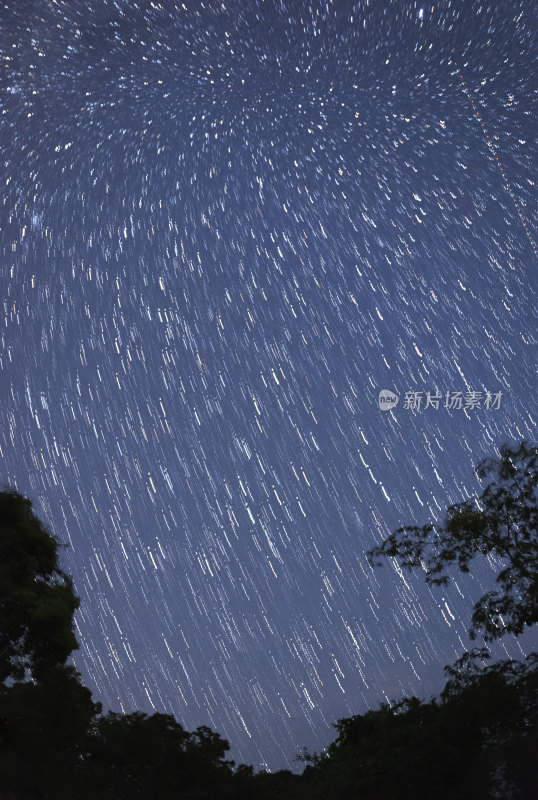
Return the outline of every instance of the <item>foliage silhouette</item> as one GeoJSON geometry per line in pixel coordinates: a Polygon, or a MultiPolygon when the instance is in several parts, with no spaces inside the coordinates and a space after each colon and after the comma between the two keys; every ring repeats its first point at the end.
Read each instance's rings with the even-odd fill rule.
{"type": "Polygon", "coordinates": [[[154,798],[158,800],[180,797],[188,800],[216,796],[226,797],[233,778],[232,763],[224,760],[224,755],[229,748],[228,743],[208,728],[202,727],[189,734],[172,716],[158,713],[149,716],[140,712],[123,715],[111,712],[96,721],[86,743],[86,756],[78,771],[79,796],[85,789],[89,798],[154,798]]]}
{"type": "Polygon", "coordinates": [[[334,800],[373,800],[382,797],[388,800],[455,800],[517,797],[526,800],[534,800],[538,795],[537,745],[538,677],[535,654],[524,664],[508,661],[488,667],[479,664],[484,652],[465,654],[455,666],[446,668],[449,679],[440,698],[425,702],[413,697],[337,722],[335,727],[339,735],[322,756],[303,754],[301,758],[309,762],[302,777],[310,797],[334,800]]]}
{"type": "Polygon", "coordinates": [[[30,501],[14,491],[0,492],[0,683],[10,679],[21,680],[26,674],[39,681],[54,667],[65,662],[71,652],[78,647],[73,630],[73,614],[80,602],[75,596],[71,579],[59,567],[58,552],[59,544],[34,514],[30,501]]]}
{"type": "Polygon", "coordinates": [[[377,566],[381,564],[380,557],[400,558],[403,567],[410,569],[421,568],[426,570],[425,581],[433,585],[445,585],[450,579],[449,567],[456,565],[461,572],[470,573],[470,562],[478,555],[494,555],[505,563],[496,578],[497,588],[485,593],[474,606],[470,635],[473,640],[481,631],[485,641],[493,641],[508,633],[519,635],[525,628],[538,622],[538,448],[524,442],[517,448],[502,446],[499,459],[484,459],[475,470],[481,479],[491,475],[493,479],[475,502],[466,501],[450,506],[443,525],[403,526],[368,553],[369,561],[377,566]]]}
{"type": "MultiPolygon", "coordinates": [[[[306,768],[300,777],[286,770],[271,774],[226,760],[229,743],[204,725],[189,733],[170,714],[102,714],[76,670],[65,662],[76,646],[72,616],[78,605],[70,578],[59,568],[58,543],[32,512],[31,502],[12,490],[0,495],[0,800],[254,800],[429,800],[484,800],[494,798],[533,800],[538,796],[538,654],[529,655],[526,662],[504,661],[489,665],[490,654],[484,647],[464,654],[453,666],[445,667],[447,682],[439,697],[425,701],[412,697],[336,722],[337,739],[321,754],[300,754],[306,768]]],[[[409,569],[425,565],[427,583],[445,583],[454,564],[465,572],[476,555],[493,553],[508,561],[497,577],[498,591],[488,593],[475,605],[472,634],[484,629],[486,641],[510,631],[517,634],[537,620],[536,472],[538,451],[524,443],[517,449],[502,448],[500,459],[481,462],[479,475],[495,475],[475,505],[465,502],[449,508],[444,526],[405,527],[369,554],[374,563],[381,556],[400,557],[409,569]]]]}
{"type": "MultiPolygon", "coordinates": [[[[538,681],[538,656],[532,653],[525,664],[509,660],[486,667],[489,652],[484,648],[464,654],[453,667],[444,668],[448,679],[440,698],[424,702],[413,697],[336,723],[338,737],[324,754],[300,757],[309,764],[302,777],[309,782],[312,798],[376,798],[381,795],[388,800],[481,798],[500,797],[538,798],[537,737],[538,681]]],[[[466,573],[474,556],[494,554],[505,562],[497,577],[497,589],[486,593],[474,606],[470,636],[474,639],[480,630],[488,642],[510,633],[517,634],[538,621],[538,547],[537,524],[538,449],[523,442],[518,448],[501,447],[500,458],[483,460],[476,469],[480,478],[494,477],[474,503],[467,501],[448,507],[444,525],[404,526],[367,554],[372,564],[381,565],[380,557],[400,558],[403,567],[425,569],[427,584],[442,585],[448,582],[454,565],[466,573]]]]}
{"type": "Polygon", "coordinates": [[[39,683],[19,682],[11,686],[0,686],[0,796],[9,789],[18,798],[53,797],[57,800],[71,800],[74,774],[84,754],[84,741],[93,719],[100,711],[100,705],[92,702],[91,692],[80,684],[79,675],[73,667],[59,665],[48,671],[46,678],[39,683]]]}

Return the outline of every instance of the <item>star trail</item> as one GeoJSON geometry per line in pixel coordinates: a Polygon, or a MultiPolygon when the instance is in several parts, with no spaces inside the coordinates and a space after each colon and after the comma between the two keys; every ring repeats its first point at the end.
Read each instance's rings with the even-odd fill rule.
{"type": "MultiPolygon", "coordinates": [[[[0,210],[3,313],[0,346],[1,481],[33,499],[36,512],[67,547],[61,556],[81,599],[74,664],[105,709],[171,712],[189,730],[206,723],[230,741],[233,759],[271,769],[290,768],[301,746],[319,750],[335,737],[330,723],[403,695],[429,696],[442,688],[442,668],[466,651],[472,604],[491,583],[494,564],[485,561],[450,586],[432,589],[393,562],[374,572],[365,554],[400,525],[440,521],[447,506],[481,491],[472,467],[505,442],[536,439],[536,8],[533,2],[433,2],[260,0],[187,2],[8,0],[0,9],[2,202],[0,210]],[[383,389],[401,398],[388,412],[378,402],[383,389]]],[[[496,645],[500,653],[521,657],[530,636],[496,645]]]]}

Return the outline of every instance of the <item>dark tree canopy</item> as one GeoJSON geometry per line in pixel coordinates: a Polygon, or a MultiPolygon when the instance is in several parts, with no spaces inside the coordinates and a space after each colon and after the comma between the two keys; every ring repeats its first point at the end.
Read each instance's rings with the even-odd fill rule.
{"type": "Polygon", "coordinates": [[[158,800],[206,800],[248,797],[256,778],[244,769],[235,779],[232,762],[224,760],[230,744],[204,725],[189,733],[171,716],[157,713],[151,716],[138,712],[101,716],[101,705],[92,701],[90,690],[81,685],[79,673],[65,662],[77,645],[73,630],[73,615],[78,605],[71,580],[59,566],[59,543],[32,511],[32,502],[11,489],[0,494],[0,800],[73,800],[133,800],[137,797],[158,800]]]}
{"type": "Polygon", "coordinates": [[[476,556],[492,554],[502,560],[503,566],[496,578],[496,588],[485,593],[474,606],[470,635],[473,640],[480,631],[485,641],[492,641],[508,633],[519,635],[525,628],[538,622],[538,448],[523,442],[518,448],[502,447],[499,458],[484,459],[476,469],[479,478],[491,480],[478,499],[472,502],[467,500],[448,507],[444,525],[404,526],[397,530],[380,545],[369,551],[368,556],[372,564],[380,565],[380,557],[394,557],[400,559],[403,567],[410,569],[425,568],[427,584],[445,585],[450,579],[449,567],[455,566],[465,573],[470,572],[470,563],[476,556]]]}
{"type": "Polygon", "coordinates": [[[203,787],[209,797],[211,789],[231,778],[231,772],[222,757],[229,748],[228,743],[208,728],[201,728],[190,734],[170,715],[156,713],[151,716],[138,712],[125,715],[112,712],[96,721],[86,746],[87,754],[79,773],[90,797],[122,799],[127,798],[170,798],[207,796],[199,793],[203,787]]]}
{"type": "MultiPolygon", "coordinates": [[[[301,777],[286,771],[255,774],[253,768],[226,760],[229,743],[204,725],[189,733],[170,714],[102,714],[74,667],[64,663],[75,646],[72,616],[78,605],[70,579],[59,567],[57,542],[33,513],[30,501],[12,491],[0,494],[0,800],[261,800],[433,800],[490,800],[501,797],[535,800],[538,795],[538,654],[529,655],[525,664],[508,660],[487,667],[488,651],[482,648],[463,655],[454,666],[444,668],[449,680],[439,698],[426,701],[409,697],[336,723],[337,738],[322,755],[302,755],[306,767],[301,777]]],[[[408,568],[425,565],[430,584],[448,581],[447,568],[455,564],[466,572],[474,555],[496,553],[510,564],[498,575],[499,598],[488,592],[476,606],[473,624],[483,622],[491,639],[505,631],[492,627],[501,612],[508,628],[516,632],[536,619],[536,450],[524,444],[516,452],[503,447],[500,460],[481,462],[478,474],[495,476],[474,506],[467,502],[449,508],[444,527],[401,528],[374,554],[401,557],[408,568]]]]}
{"type": "Polygon", "coordinates": [[[36,680],[42,680],[49,670],[60,664],[64,664],[71,652],[78,647],[73,628],[73,614],[80,602],[74,593],[71,579],[60,569],[58,555],[59,544],[33,512],[31,501],[14,491],[0,492],[0,682],[23,679],[26,673],[36,680]]]}
{"type": "Polygon", "coordinates": [[[11,686],[0,686],[0,800],[24,800],[32,798],[63,800],[72,800],[78,795],[73,792],[74,777],[85,753],[85,738],[94,718],[100,711],[100,705],[92,702],[90,690],[80,684],[79,675],[73,667],[60,665],[48,671],[45,678],[38,683],[18,682],[11,686]],[[9,789],[13,794],[3,795],[9,789]]]}
{"type": "Polygon", "coordinates": [[[491,800],[496,797],[533,800],[538,796],[538,771],[536,767],[536,755],[538,743],[538,674],[535,654],[525,663],[506,661],[490,666],[483,666],[484,651],[468,653],[446,671],[449,679],[440,698],[423,701],[414,697],[383,705],[379,708],[335,723],[338,736],[322,756],[303,754],[300,759],[309,763],[303,775],[305,796],[315,800],[437,800],[491,800]]]}

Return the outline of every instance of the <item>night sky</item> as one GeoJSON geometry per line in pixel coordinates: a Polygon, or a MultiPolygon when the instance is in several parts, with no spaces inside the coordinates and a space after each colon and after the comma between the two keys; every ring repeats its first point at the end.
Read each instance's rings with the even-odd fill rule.
{"type": "MultiPolygon", "coordinates": [[[[386,2],[235,0],[228,2],[7,0],[0,11],[1,238],[0,479],[32,499],[36,512],[66,544],[61,560],[81,598],[74,663],[104,709],[171,712],[189,730],[206,723],[232,743],[231,758],[271,769],[289,767],[301,746],[319,750],[335,738],[330,723],[403,695],[429,696],[443,687],[442,668],[472,646],[467,636],[473,602],[493,583],[495,562],[478,563],[475,574],[438,590],[391,562],[373,571],[364,554],[400,525],[442,520],[446,506],[482,491],[472,467],[503,444],[536,439],[537,148],[536,105],[537,10],[534,1],[386,2]],[[393,410],[379,409],[379,391],[390,390],[400,398],[393,410]]],[[[496,646],[496,654],[523,657],[537,636],[496,646]]]]}

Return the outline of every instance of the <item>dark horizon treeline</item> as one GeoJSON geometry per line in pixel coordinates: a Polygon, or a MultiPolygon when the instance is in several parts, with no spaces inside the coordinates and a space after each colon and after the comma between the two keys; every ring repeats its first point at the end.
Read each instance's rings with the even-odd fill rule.
{"type": "MultiPolygon", "coordinates": [[[[78,646],[73,631],[73,616],[78,604],[71,579],[59,568],[58,543],[32,511],[31,501],[11,489],[0,493],[0,800],[241,800],[278,798],[282,800],[463,800],[472,799],[535,800],[538,796],[538,653],[531,654],[524,663],[508,660],[488,665],[489,653],[485,646],[466,653],[452,666],[445,667],[447,682],[439,697],[426,701],[413,697],[335,723],[337,738],[321,755],[304,752],[297,758],[305,763],[303,774],[254,772],[254,768],[225,759],[230,744],[205,725],[189,733],[170,714],[104,714],[67,659],[78,646]]],[[[538,449],[523,442],[518,448],[501,447],[500,458],[483,461],[477,469],[479,476],[494,475],[476,504],[468,501],[449,507],[443,526],[403,527],[367,555],[375,566],[383,556],[397,557],[407,569],[426,569],[425,581],[439,586],[451,579],[446,569],[454,565],[466,573],[474,556],[496,554],[504,561],[495,586],[475,604],[470,635],[491,642],[508,633],[517,635],[538,622],[538,449]]]]}

